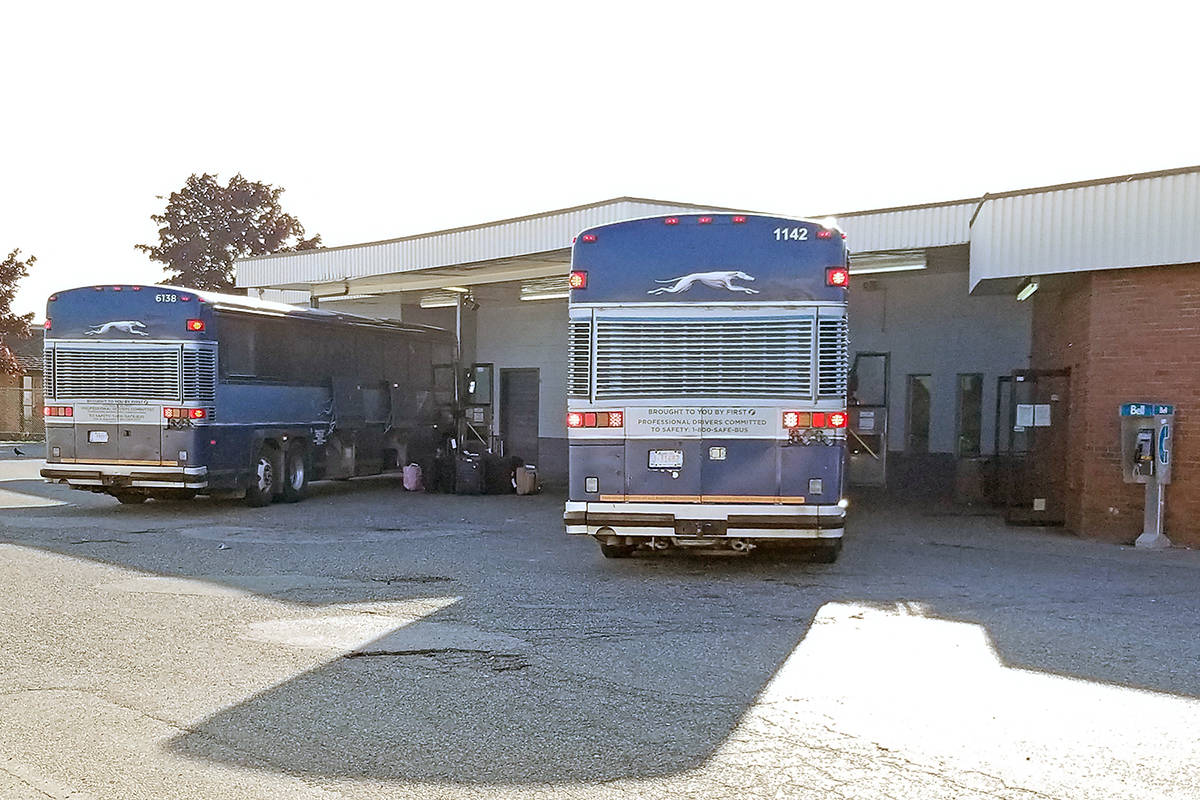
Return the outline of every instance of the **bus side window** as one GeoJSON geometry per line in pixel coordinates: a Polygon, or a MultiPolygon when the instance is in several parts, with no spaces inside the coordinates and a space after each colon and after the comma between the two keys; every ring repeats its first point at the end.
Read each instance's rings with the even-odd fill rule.
{"type": "Polygon", "coordinates": [[[219,354],[218,358],[221,374],[230,377],[251,377],[255,375],[255,329],[253,320],[223,313],[218,318],[219,354]]]}

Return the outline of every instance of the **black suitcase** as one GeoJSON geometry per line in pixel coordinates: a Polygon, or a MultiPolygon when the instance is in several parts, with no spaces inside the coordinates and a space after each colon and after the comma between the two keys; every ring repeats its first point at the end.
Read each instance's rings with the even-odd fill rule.
{"type": "Polygon", "coordinates": [[[455,494],[483,494],[485,487],[485,471],[482,460],[478,455],[463,453],[457,457],[455,464],[456,468],[455,477],[455,494]]]}

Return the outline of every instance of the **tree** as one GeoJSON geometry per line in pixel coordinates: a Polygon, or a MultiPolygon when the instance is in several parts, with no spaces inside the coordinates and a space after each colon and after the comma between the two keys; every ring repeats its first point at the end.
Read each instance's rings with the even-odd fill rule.
{"type": "Polygon", "coordinates": [[[279,203],[284,189],[244,178],[239,172],[224,186],[214,174],[190,175],[182,189],[170,194],[164,213],[150,217],[160,226],[158,245],[134,245],[151,259],[166,265],[167,283],[211,290],[227,290],[233,288],[233,261],[238,258],[271,253],[314,249],[320,246],[320,235],[305,239],[305,230],[297,218],[284,212],[279,203]]]}
{"type": "Polygon", "coordinates": [[[11,305],[15,297],[19,281],[28,275],[28,270],[37,260],[33,255],[21,260],[19,249],[13,249],[0,264],[0,371],[10,374],[16,374],[20,372],[19,362],[7,343],[12,338],[26,338],[30,335],[29,327],[34,315],[30,313],[20,315],[12,312],[11,305]]]}

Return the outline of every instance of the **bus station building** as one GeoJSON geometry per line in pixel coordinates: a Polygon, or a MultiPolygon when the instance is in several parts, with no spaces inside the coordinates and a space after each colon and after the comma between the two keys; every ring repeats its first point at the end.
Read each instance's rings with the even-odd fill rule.
{"type": "MultiPolygon", "coordinates": [[[[1002,500],[1015,520],[1060,522],[1081,535],[1127,542],[1142,532],[1143,487],[1123,482],[1118,408],[1125,402],[1167,403],[1175,407],[1172,483],[1167,487],[1167,533],[1176,544],[1200,545],[1200,251],[1200,167],[1189,167],[901,207],[816,215],[835,218],[851,249],[850,352],[884,365],[887,489],[892,496],[929,500],[1002,500]]],[[[368,243],[243,259],[237,263],[237,285],[252,295],[461,330],[462,362],[492,365],[492,405],[478,411],[477,424],[494,447],[536,463],[547,481],[564,480],[566,471],[567,279],[573,238],[584,228],[638,217],[742,210],[626,197],[505,220],[368,243]]]]}

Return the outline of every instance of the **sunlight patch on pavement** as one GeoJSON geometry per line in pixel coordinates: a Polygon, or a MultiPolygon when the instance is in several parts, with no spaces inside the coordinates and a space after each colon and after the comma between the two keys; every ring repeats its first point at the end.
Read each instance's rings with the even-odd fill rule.
{"type": "Polygon", "coordinates": [[[40,471],[45,463],[42,459],[28,459],[10,460],[0,460],[0,482],[9,481],[41,481],[40,471]]]}
{"type": "Polygon", "coordinates": [[[43,497],[37,495],[0,488],[0,509],[10,509],[48,507],[67,505],[64,501],[43,497]]]}
{"type": "Polygon", "coordinates": [[[273,644],[281,644],[293,647],[351,652],[374,647],[376,642],[390,638],[397,631],[460,600],[452,596],[369,603],[370,609],[358,613],[269,620],[248,624],[241,634],[243,638],[273,644]]]}
{"type": "Polygon", "coordinates": [[[729,759],[747,748],[806,746],[832,750],[826,767],[837,772],[840,750],[849,775],[869,764],[861,759],[904,765],[908,778],[924,769],[938,775],[958,775],[976,792],[1015,787],[1060,796],[1078,796],[1080,787],[1088,787],[1088,797],[1194,797],[1200,746],[1193,732],[1200,729],[1200,700],[1005,666],[982,626],[921,616],[921,607],[906,604],[890,609],[834,603],[822,606],[804,640],[782,666],[713,760],[729,759]]]}

